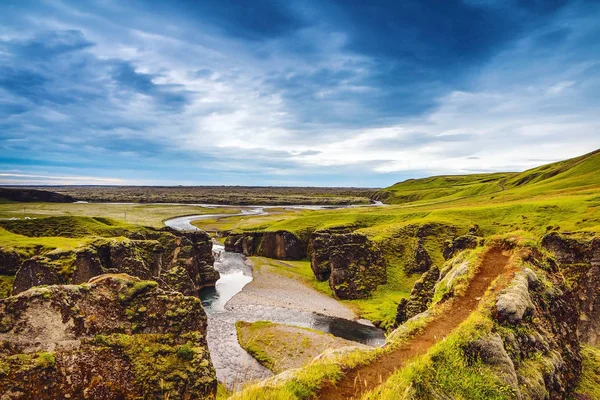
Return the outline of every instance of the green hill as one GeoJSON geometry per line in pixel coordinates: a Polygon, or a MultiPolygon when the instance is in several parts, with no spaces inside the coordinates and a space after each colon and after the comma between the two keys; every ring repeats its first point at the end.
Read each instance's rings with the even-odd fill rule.
{"type": "Polygon", "coordinates": [[[460,175],[437,176],[420,179],[411,179],[397,183],[376,193],[374,198],[389,204],[426,203],[445,202],[476,197],[495,193],[499,196],[508,198],[518,196],[535,196],[552,192],[585,190],[598,188],[600,184],[600,149],[582,156],[541,166],[519,173],[503,173],[460,175]]]}

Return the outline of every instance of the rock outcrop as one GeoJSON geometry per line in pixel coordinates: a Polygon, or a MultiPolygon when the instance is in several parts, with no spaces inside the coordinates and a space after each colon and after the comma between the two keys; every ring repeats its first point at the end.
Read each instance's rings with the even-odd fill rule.
{"type": "Polygon", "coordinates": [[[300,260],[306,257],[306,244],[293,233],[286,231],[275,231],[273,232],[248,232],[237,234],[229,234],[225,241],[225,250],[233,252],[242,253],[247,256],[259,256],[278,259],[293,260],[300,260]]]}
{"type": "Polygon", "coordinates": [[[318,280],[329,280],[329,285],[337,298],[344,299],[356,299],[368,297],[377,286],[385,283],[387,278],[386,273],[386,263],[379,248],[364,235],[354,233],[342,234],[326,232],[317,232],[312,235],[310,240],[311,256],[311,267],[318,280]]]}
{"type": "Polygon", "coordinates": [[[547,235],[542,239],[542,246],[553,254],[556,258],[557,266],[561,271],[572,283],[572,291],[579,304],[580,316],[578,324],[578,334],[581,341],[594,345],[600,345],[600,293],[598,289],[600,285],[600,238],[594,238],[590,240],[577,239],[554,232],[547,235]]]}
{"type": "Polygon", "coordinates": [[[21,255],[12,249],[0,247],[0,274],[14,275],[22,263],[27,257],[21,255]]]}
{"type": "Polygon", "coordinates": [[[509,357],[511,362],[507,360],[494,333],[486,339],[476,342],[466,350],[475,363],[480,361],[494,368],[502,379],[513,388],[517,399],[565,399],[573,391],[581,370],[580,345],[577,334],[577,328],[579,316],[577,301],[568,291],[560,279],[555,280],[550,274],[545,277],[547,284],[542,284],[541,280],[530,268],[524,268],[521,272],[517,273],[510,284],[496,299],[494,318],[502,328],[496,329],[502,341],[504,350],[509,357]]]}
{"type": "Polygon", "coordinates": [[[62,285],[34,288],[0,301],[0,391],[3,399],[19,400],[32,399],[46,400],[63,399],[164,399],[211,399],[215,397],[217,382],[206,344],[206,315],[198,298],[161,290],[153,281],[144,281],[125,275],[101,275],[82,285],[62,285]]]}
{"type": "Polygon", "coordinates": [[[155,280],[164,288],[176,290],[188,295],[198,295],[200,289],[207,286],[213,286],[220,276],[213,266],[214,260],[212,252],[212,243],[209,236],[203,232],[180,233],[176,231],[148,231],[145,236],[139,233],[132,234],[130,239],[121,240],[115,239],[100,239],[82,248],[71,251],[46,253],[42,256],[36,256],[22,263],[17,271],[14,283],[13,294],[17,294],[34,286],[60,284],[74,284],[86,282],[91,278],[106,273],[124,273],[144,279],[155,280]]]}
{"type": "Polygon", "coordinates": [[[420,279],[416,281],[408,299],[401,299],[398,305],[395,322],[395,327],[400,325],[409,319],[427,310],[432,300],[434,293],[436,284],[440,276],[440,272],[438,268],[434,266],[428,271],[423,274],[420,279]]]}
{"type": "Polygon", "coordinates": [[[481,231],[478,225],[472,225],[466,235],[459,236],[451,240],[447,240],[444,244],[443,255],[444,259],[448,260],[453,257],[460,252],[467,249],[473,249],[478,246],[483,244],[483,240],[481,231]]]}

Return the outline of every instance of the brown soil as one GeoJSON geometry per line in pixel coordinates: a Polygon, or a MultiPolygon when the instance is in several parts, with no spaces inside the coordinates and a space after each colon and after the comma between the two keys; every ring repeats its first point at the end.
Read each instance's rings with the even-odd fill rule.
{"type": "Polygon", "coordinates": [[[343,379],[334,384],[328,381],[314,398],[320,399],[335,400],[349,400],[358,399],[366,392],[372,390],[386,380],[397,370],[405,365],[408,360],[425,354],[433,345],[451,332],[475,310],[481,298],[493,280],[500,275],[508,264],[510,256],[499,248],[492,248],[484,256],[479,270],[463,295],[453,301],[449,310],[435,319],[406,343],[391,352],[385,353],[372,363],[346,372],[343,379]]]}

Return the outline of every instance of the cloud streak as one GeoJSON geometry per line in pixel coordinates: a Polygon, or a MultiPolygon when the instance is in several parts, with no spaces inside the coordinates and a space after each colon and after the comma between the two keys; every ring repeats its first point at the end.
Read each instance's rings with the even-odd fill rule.
{"type": "Polygon", "coordinates": [[[43,182],[113,179],[117,182],[171,184],[293,184],[386,186],[402,179],[438,173],[466,173],[476,171],[518,170],[541,164],[535,159],[556,160],[575,156],[600,147],[599,124],[600,52],[598,48],[600,7],[591,1],[531,2],[450,1],[446,2],[353,2],[273,1],[226,6],[216,1],[178,3],[50,0],[44,2],[6,1],[0,7],[0,169],[23,171],[31,177],[10,176],[3,179],[43,182]]]}

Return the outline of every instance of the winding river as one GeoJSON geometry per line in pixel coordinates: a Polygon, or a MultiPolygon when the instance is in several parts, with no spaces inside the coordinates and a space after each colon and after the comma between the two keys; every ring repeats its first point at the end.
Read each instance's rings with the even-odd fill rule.
{"type": "MultiPolygon", "coordinates": [[[[208,329],[207,338],[212,360],[216,370],[218,379],[226,384],[229,389],[237,389],[247,382],[272,376],[272,372],[261,365],[238,345],[235,321],[242,320],[250,322],[264,320],[317,329],[345,339],[373,346],[382,345],[385,341],[382,331],[370,325],[355,321],[277,306],[266,306],[262,304],[237,304],[234,308],[227,303],[248,284],[252,281],[252,269],[247,259],[241,254],[224,251],[224,245],[214,242],[215,266],[221,276],[214,288],[203,289],[200,295],[208,317],[208,329]]],[[[198,230],[191,223],[192,221],[236,215],[264,215],[271,206],[258,207],[242,207],[240,214],[218,214],[185,216],[171,219],[164,222],[167,226],[180,230],[198,230]]],[[[319,209],[333,207],[327,206],[284,206],[288,208],[319,209]]]]}

